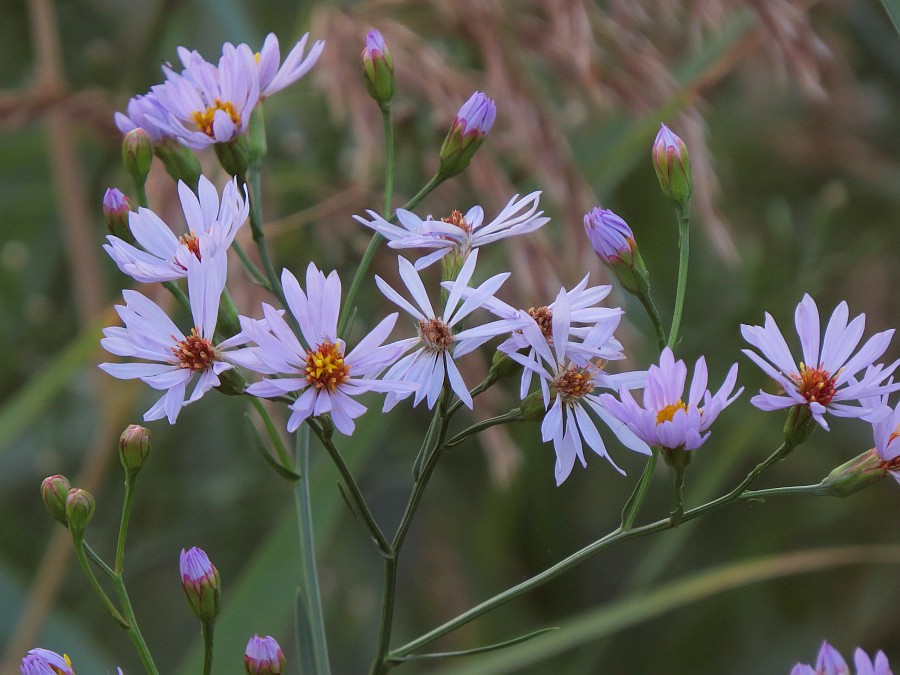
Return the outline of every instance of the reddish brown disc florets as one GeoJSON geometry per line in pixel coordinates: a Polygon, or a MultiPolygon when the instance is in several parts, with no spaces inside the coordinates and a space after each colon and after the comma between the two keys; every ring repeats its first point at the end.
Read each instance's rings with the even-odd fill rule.
{"type": "Polygon", "coordinates": [[[190,232],[179,237],[179,242],[186,247],[189,251],[195,255],[198,260],[201,260],[200,245],[200,241],[193,231],[192,229],[190,232]]]}
{"type": "Polygon", "coordinates": [[[455,226],[467,233],[471,233],[472,229],[461,212],[457,210],[452,210],[450,216],[441,219],[441,221],[455,226]]]}
{"type": "Polygon", "coordinates": [[[543,335],[549,344],[553,344],[552,329],[552,310],[547,306],[536,307],[531,307],[526,312],[535,320],[543,335]]]}
{"type": "Polygon", "coordinates": [[[338,386],[349,379],[350,369],[344,359],[342,344],[326,341],[318,346],[316,350],[307,352],[305,373],[307,381],[318,389],[324,389],[332,393],[336,390],[338,386]]]}
{"type": "Polygon", "coordinates": [[[837,374],[833,376],[827,371],[821,368],[810,368],[801,362],[799,375],[793,375],[792,379],[796,382],[799,392],[809,403],[816,402],[824,406],[831,402],[836,392],[835,382],[837,374]]]}
{"type": "Polygon", "coordinates": [[[577,400],[593,392],[595,388],[593,379],[598,367],[581,368],[572,363],[558,375],[552,384],[558,395],[566,402],[577,400]]]}
{"type": "Polygon", "coordinates": [[[176,342],[176,346],[171,349],[180,368],[189,369],[192,373],[202,371],[208,368],[211,364],[219,359],[218,353],[211,341],[199,335],[197,329],[193,328],[190,335],[181,340],[176,342]]]}
{"type": "Polygon", "coordinates": [[[426,320],[419,320],[419,337],[430,351],[439,352],[445,351],[451,346],[453,339],[452,329],[444,322],[436,318],[426,320]]]}

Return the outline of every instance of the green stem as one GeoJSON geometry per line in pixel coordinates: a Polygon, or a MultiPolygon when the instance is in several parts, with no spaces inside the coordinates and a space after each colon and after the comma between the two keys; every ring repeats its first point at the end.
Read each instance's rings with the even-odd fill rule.
{"type": "Polygon", "coordinates": [[[257,163],[253,163],[248,167],[247,175],[239,178],[248,186],[250,203],[250,222],[252,237],[257,246],[258,251],[269,286],[283,307],[287,307],[280,280],[270,257],[265,240],[263,224],[261,193],[261,166],[257,163]]]}
{"type": "MultiPolygon", "coordinates": [[[[491,387],[498,381],[498,377],[489,373],[489,374],[484,380],[469,391],[470,395],[473,399],[491,387]]],[[[463,406],[463,402],[459,398],[449,407],[447,415],[452,416],[463,406]]]]}
{"type": "Polygon", "coordinates": [[[684,499],[683,494],[685,471],[685,466],[680,464],[674,467],[674,489],[675,509],[670,515],[671,525],[676,526],[681,523],[684,513],[684,499]]]}
{"type": "Polygon", "coordinates": [[[149,208],[148,204],[149,204],[144,181],[135,180],[135,187],[138,204],[141,207],[145,208],[149,208]]]}
{"type": "Polygon", "coordinates": [[[392,115],[390,103],[386,103],[381,109],[382,113],[383,130],[385,142],[385,176],[383,216],[388,217],[392,212],[393,185],[394,173],[394,136],[392,120],[392,115]]]}
{"type": "MultiPolygon", "coordinates": [[[[82,541],[74,541],[75,553],[85,575],[106,608],[120,627],[127,631],[129,628],[129,624],[127,620],[115,606],[100,584],[89,564],[85,550],[86,544],[82,541]]],[[[112,574],[112,578],[115,578],[115,574],[104,563],[104,567],[112,574]]],[[[92,558],[97,555],[92,552],[92,558]]]]}
{"type": "Polygon", "coordinates": [[[678,339],[685,297],[689,258],[689,225],[690,199],[682,203],[676,204],[675,208],[679,231],[679,266],[677,286],[675,306],[671,328],[667,345],[673,349],[678,339]]]}
{"type": "MultiPolygon", "coordinates": [[[[349,288],[342,310],[338,326],[338,334],[343,335],[353,309],[355,298],[363,279],[367,273],[376,252],[384,238],[376,232],[372,238],[365,252],[349,288]]],[[[436,174],[419,192],[402,207],[408,210],[413,208],[444,180],[436,174]]],[[[388,220],[392,223],[396,218],[396,212],[388,220]]]]}
{"type": "Polygon", "coordinates": [[[822,496],[830,496],[828,487],[821,484],[814,485],[792,486],[786,486],[745,492],[740,495],[739,499],[743,501],[761,500],[767,497],[776,496],[801,495],[822,496]]]}
{"type": "Polygon", "coordinates": [[[266,277],[253,262],[248,256],[241,245],[236,240],[232,242],[232,247],[238,256],[245,269],[253,281],[267,290],[272,291],[271,285],[266,277]]]}
{"type": "Polygon", "coordinates": [[[266,429],[267,434],[272,442],[282,466],[292,471],[296,471],[294,468],[294,462],[287,449],[281,441],[281,438],[268,412],[260,399],[252,395],[249,400],[259,415],[266,429]]]}
{"type": "MultiPolygon", "coordinates": [[[[404,657],[448,633],[453,631],[495,608],[548,582],[597,553],[616,544],[650,534],[671,529],[675,526],[670,516],[652,523],[636,528],[626,530],[621,527],[574,553],[551,567],[519,584],[487,600],[390,653],[389,658],[404,657]]],[[[684,512],[680,522],[687,522],[738,499],[757,478],[769,467],[782,458],[790,451],[791,447],[783,443],[775,452],[762,462],[731,492],[711,502],[684,512]]]]}
{"type": "Polygon", "coordinates": [[[659,456],[659,452],[658,448],[652,447],[650,456],[639,481],[635,487],[633,492],[626,503],[622,513],[621,530],[629,530],[632,526],[635,519],[645,499],[648,492],[659,456]]]}
{"type": "Polygon", "coordinates": [[[130,473],[126,475],[124,500],[120,523],[114,567],[114,574],[121,575],[123,569],[124,561],[125,542],[130,514],[132,508],[134,493],[135,476],[130,473]]]}
{"type": "Polygon", "coordinates": [[[116,574],[113,579],[113,585],[129,627],[125,629],[134,646],[145,669],[149,675],[160,675],[156,667],[146,643],[140,630],[121,574],[116,574]]]}
{"type": "Polygon", "coordinates": [[[301,478],[296,482],[294,491],[299,533],[301,575],[298,602],[302,608],[306,624],[307,632],[298,631],[300,639],[298,647],[301,661],[299,670],[306,675],[329,675],[330,671],[325,630],[316,564],[309,484],[309,428],[302,424],[297,438],[298,446],[297,468],[301,478]]]}
{"type": "Polygon", "coordinates": [[[480,421],[458,433],[443,444],[442,450],[451,448],[459,444],[468,438],[481,432],[482,431],[491,427],[511,422],[521,421],[521,410],[517,408],[502,415],[497,416],[480,421]]]}
{"type": "Polygon", "coordinates": [[[214,622],[210,621],[203,621],[201,625],[201,631],[204,641],[204,664],[203,675],[211,675],[213,658],[214,630],[214,622]]]}
{"type": "Polygon", "coordinates": [[[186,309],[190,310],[190,301],[187,295],[175,281],[164,281],[163,285],[182,305],[186,309]]]}
{"type": "Polygon", "coordinates": [[[637,296],[644,307],[653,325],[656,335],[660,352],[664,349],[667,344],[664,328],[658,311],[649,293],[638,293],[637,296]]]}

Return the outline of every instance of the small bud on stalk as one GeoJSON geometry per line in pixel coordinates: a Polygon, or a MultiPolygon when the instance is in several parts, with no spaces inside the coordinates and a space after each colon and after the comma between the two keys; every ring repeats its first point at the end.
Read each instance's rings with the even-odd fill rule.
{"type": "Polygon", "coordinates": [[[847,497],[879,481],[888,474],[888,464],[877,453],[874,448],[835,468],[821,483],[824,494],[840,497],[847,497]]]}
{"type": "Polygon", "coordinates": [[[637,247],[632,230],[623,219],[610,210],[596,207],[584,216],[584,225],[586,233],[600,261],[613,272],[626,291],[636,295],[648,294],[649,290],[649,274],[637,247]]]}
{"type": "Polygon", "coordinates": [[[92,518],[94,514],[96,506],[94,498],[88,491],[81,489],[71,489],[66,498],[66,515],[69,529],[74,539],[79,540],[83,538],[86,527],[92,518]]]}
{"type": "Polygon", "coordinates": [[[523,421],[538,421],[543,419],[546,413],[546,409],[543,402],[542,393],[539,391],[532,392],[524,399],[519,407],[519,419],[523,421]]]}
{"type": "Polygon", "coordinates": [[[671,131],[665,124],[661,124],[661,128],[656,137],[652,151],[653,164],[661,187],[664,194],[677,203],[683,204],[690,200],[693,190],[693,186],[690,163],[687,148],[682,139],[671,131]]]}
{"type": "Polygon", "coordinates": [[[126,169],[133,179],[136,185],[143,186],[151,167],[153,156],[153,144],[149,134],[143,129],[139,127],[128,132],[123,138],[122,153],[123,163],[126,169]]]}
{"type": "Polygon", "coordinates": [[[378,104],[382,110],[388,110],[395,91],[394,66],[392,56],[381,34],[376,28],[366,35],[365,47],[361,56],[366,85],[368,93],[378,104]]]}
{"type": "Polygon", "coordinates": [[[468,165],[494,123],[496,115],[496,104],[482,92],[475,92],[459,111],[441,148],[439,175],[445,179],[461,173],[468,165]]]}
{"type": "Polygon", "coordinates": [[[63,475],[54,475],[43,479],[41,486],[41,493],[44,504],[47,510],[54,518],[65,526],[68,525],[66,514],[66,499],[71,488],[69,481],[63,475]]]}
{"type": "Polygon", "coordinates": [[[282,673],[285,665],[285,657],[279,645],[275,639],[269,636],[262,637],[255,635],[248,643],[245,653],[244,661],[246,672],[250,675],[278,675],[282,673]]]}
{"type": "Polygon", "coordinates": [[[121,191],[116,188],[108,188],[104,195],[102,202],[102,210],[106,224],[110,233],[126,241],[132,241],[132,237],[129,229],[129,219],[130,205],[128,199],[121,191]]]}
{"type": "Polygon", "coordinates": [[[149,454],[151,446],[151,435],[149,430],[138,425],[129,425],[122,434],[119,441],[119,456],[123,467],[131,479],[139,473],[149,454]]]}
{"type": "Polygon", "coordinates": [[[186,551],[183,548],[180,557],[180,572],[184,591],[192,612],[197,618],[206,623],[214,621],[219,614],[220,584],[219,573],[203,550],[194,547],[186,551]]]}

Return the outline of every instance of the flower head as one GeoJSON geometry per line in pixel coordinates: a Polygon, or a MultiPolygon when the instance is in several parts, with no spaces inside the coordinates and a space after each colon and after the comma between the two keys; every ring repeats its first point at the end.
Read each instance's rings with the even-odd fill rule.
{"type": "MultiPolygon", "coordinates": [[[[850,667],[840,653],[826,641],[824,641],[818,654],[815,669],[811,665],[798,663],[791,671],[791,675],[851,675],[850,667]]],[[[854,664],[856,668],[856,675],[892,675],[888,659],[882,651],[877,652],[874,663],[862,648],[857,648],[854,654],[854,664]]]]}
{"type": "Polygon", "coordinates": [[[672,199],[678,202],[682,202],[690,198],[693,188],[690,163],[687,148],[683,140],[669,129],[665,124],[661,124],[652,149],[652,158],[655,170],[663,192],[672,199]]]}
{"type": "MultiPolygon", "coordinates": [[[[473,401],[457,367],[455,361],[491,338],[521,327],[523,321],[504,319],[457,332],[453,328],[474,310],[485,305],[508,277],[509,273],[495,275],[473,290],[461,304],[462,295],[474,273],[478,255],[476,250],[469,257],[461,269],[441,314],[435,311],[417,271],[407,259],[399,257],[399,273],[415,304],[411,303],[377,275],[376,283],[386,297],[413,316],[417,323],[417,337],[401,341],[404,348],[414,350],[391,367],[385,377],[418,384],[413,406],[426,399],[429,408],[433,408],[446,379],[460,400],[471,409],[473,401]]],[[[410,391],[391,393],[384,402],[386,411],[411,394],[410,391]]]]}
{"type": "Polygon", "coordinates": [[[612,335],[619,322],[621,313],[602,318],[585,335],[581,344],[571,340],[573,310],[568,293],[562,288],[553,305],[550,327],[550,341],[536,322],[523,325],[521,330],[533,352],[526,354],[512,352],[509,356],[539,376],[546,411],[541,428],[544,442],[552,441],[556,455],[555,474],[557,486],[564,482],[573,469],[576,458],[586,467],[586,460],[583,449],[585,443],[596,453],[610,462],[618,471],[623,472],[613,461],[589,411],[594,413],[628,449],[644,454],[651,454],[648,445],[612,415],[596,390],[641,387],[646,377],[646,372],[606,373],[606,360],[623,358],[620,345],[612,335]],[[602,351],[608,357],[594,360],[585,357],[596,349],[602,351]],[[551,405],[551,391],[555,394],[551,405]]]}
{"type": "Polygon", "coordinates": [[[199,399],[210,389],[220,384],[219,375],[233,366],[224,360],[224,349],[233,345],[236,337],[215,346],[214,339],[220,297],[225,285],[225,251],[213,252],[204,238],[200,249],[204,262],[192,255],[186,258],[188,285],[193,323],[193,327],[188,335],[183,334],[160,307],[137,291],[123,290],[125,305],[115,307],[125,326],[105,328],[101,345],[112,354],[143,359],[142,363],[102,363],[99,367],[112,376],[122,379],[138,378],[155,389],[167,392],[143,415],[146,422],[166,417],[173,425],[182,407],[199,399]],[[197,374],[197,383],[189,398],[185,402],[186,388],[197,374]]]}
{"type": "Polygon", "coordinates": [[[272,33],[268,33],[263,46],[257,56],[260,100],[283,89],[297,81],[312,69],[323,51],[325,44],[321,39],[313,44],[308,54],[304,55],[309,36],[308,32],[297,42],[288,54],[283,63],[280,62],[280,52],[278,38],[272,33]]]}
{"type": "Polygon", "coordinates": [[[693,450],[701,446],[710,435],[707,431],[720,413],[742,393],[742,387],[732,396],[738,372],[737,363],[732,366],[723,384],[714,396],[707,388],[708,374],[704,357],[699,358],[694,369],[694,376],[687,401],[683,400],[688,368],[682,360],[675,361],[671,348],[666,347],[661,354],[659,366],[650,365],[643,394],[642,405],[638,405],[631,393],[624,388],[619,391],[620,401],[607,393],[602,398],[606,408],[646,443],[671,450],[693,450]]]}
{"type": "Polygon", "coordinates": [[[230,246],[242,225],[246,222],[249,212],[249,201],[242,195],[234,179],[223,188],[221,201],[214,185],[201,175],[198,190],[199,197],[183,182],[179,182],[178,189],[188,231],[179,237],[150,209],[142,208],[129,214],[130,231],[141,248],[136,247],[115,236],[109,235],[104,248],[122,272],[141,282],[167,281],[187,276],[188,260],[201,259],[203,250],[208,250],[214,255],[230,246]]]}
{"type": "Polygon", "coordinates": [[[130,206],[127,198],[121,191],[116,188],[108,188],[104,194],[102,202],[102,210],[106,224],[111,235],[122,236],[127,236],[130,206]]]}
{"type": "Polygon", "coordinates": [[[34,648],[23,658],[19,668],[21,675],[75,675],[70,659],[67,655],[61,655],[49,650],[41,648],[34,648]]]}
{"type": "Polygon", "coordinates": [[[496,104],[482,92],[475,92],[459,110],[441,149],[439,173],[445,178],[451,177],[464,170],[492,127],[496,116],[496,104]]]}
{"type": "Polygon", "coordinates": [[[361,57],[366,84],[369,95],[384,108],[389,104],[394,94],[395,84],[393,58],[382,35],[376,28],[367,33],[365,44],[361,57]]]}
{"type": "Polygon", "coordinates": [[[749,349],[741,350],[781,386],[782,392],[773,395],[762,391],[751,399],[751,403],[762,410],[776,410],[799,405],[808,407],[813,419],[825,429],[829,428],[824,416],[827,411],[839,417],[869,417],[877,410],[865,404],[865,399],[873,400],[886,393],[900,389],[900,384],[886,383],[900,361],[887,366],[880,364],[869,368],[886,350],[894,331],[888,330],[875,334],[851,357],[859,344],[865,325],[865,314],[859,315],[849,322],[847,302],[841,302],[834,311],[821,339],[819,312],[814,301],[807,293],[796,308],[795,322],[802,348],[803,359],[797,364],[775,320],[766,312],[764,326],[741,325],[743,338],[760,351],[761,355],[749,349]],[[866,373],[858,380],[855,376],[863,369],[866,373]]]}
{"type": "Polygon", "coordinates": [[[274,675],[282,673],[285,663],[285,657],[277,641],[270,636],[261,637],[255,634],[246,647],[244,661],[247,675],[274,675]]]}
{"type": "Polygon", "coordinates": [[[390,248],[399,249],[423,248],[435,250],[415,262],[415,269],[423,269],[452,252],[464,259],[476,248],[498,240],[531,232],[541,227],[549,221],[538,208],[541,193],[537,191],[520,198],[516,194],[494,219],[485,224],[483,208],[475,205],[464,214],[455,210],[447,217],[437,220],[429,216],[423,219],[404,209],[397,209],[398,225],[391,224],[372,210],[367,211],[371,221],[359,216],[353,216],[357,221],[383,235],[389,242],[390,248]]]}
{"type": "Polygon", "coordinates": [[[179,561],[179,567],[182,586],[191,609],[195,616],[202,621],[213,621],[219,613],[220,579],[217,569],[211,562],[207,554],[201,548],[193,547],[188,550],[182,549],[179,561]]]}
{"type": "Polygon", "coordinates": [[[329,413],[339,432],[349,435],[355,430],[354,420],[365,412],[366,408],[352,398],[368,391],[411,393],[414,387],[402,382],[376,378],[403,353],[403,347],[397,343],[383,345],[398,318],[396,312],[385,318],[350,351],[336,332],[341,300],[341,283],[336,271],[327,276],[310,263],[307,269],[305,293],[294,275],[286,269],[282,274],[282,282],[289,310],[299,325],[303,340],[303,345],[274,307],[264,304],[263,308],[266,324],[248,325],[245,336],[256,345],[233,353],[235,358],[255,359],[256,363],[241,364],[255,371],[280,377],[261,381],[248,387],[247,392],[260,397],[277,397],[302,392],[290,406],[292,412],[287,425],[288,431],[294,431],[308,417],[329,413]]]}
{"type": "Polygon", "coordinates": [[[597,255],[604,264],[610,265],[622,260],[630,261],[636,249],[636,244],[632,230],[625,221],[611,210],[596,207],[584,216],[584,227],[590,241],[597,255]]]}

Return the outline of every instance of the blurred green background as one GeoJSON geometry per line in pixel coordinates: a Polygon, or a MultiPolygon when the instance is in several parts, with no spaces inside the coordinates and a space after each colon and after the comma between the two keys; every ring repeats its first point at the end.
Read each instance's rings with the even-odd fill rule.
{"type": "MultiPolygon", "coordinates": [[[[382,146],[378,109],[366,96],[357,63],[367,29],[381,28],[393,52],[398,80],[396,205],[404,202],[436,168],[437,149],[456,110],[475,88],[497,100],[497,124],[467,173],[433,192],[418,212],[440,214],[482,203],[489,217],[516,192],[544,189],[542,205],[553,221],[537,234],[487,249],[478,274],[514,271],[501,296],[523,307],[548,303],[562,283],[609,280],[585,242],[580,216],[599,202],[630,222],[652,274],[655,296],[668,323],[674,294],[677,232],[648,157],[659,121],[666,121],[688,142],[697,182],[691,269],[680,356],[690,361],[705,353],[716,382],[737,359],[747,394],[721,417],[687,474],[688,506],[725,492],[778,444],[782,417],[750,408],[748,396],[766,381],[740,352],[739,323],[759,323],[768,310],[790,334],[793,306],[809,291],[826,316],[841,298],[867,317],[867,334],[899,325],[900,45],[885,8],[878,2],[609,1],[400,0],[373,2],[24,0],[0,5],[0,121],[0,312],[0,642],[7,674],[30,646],[69,652],[79,673],[141,672],[129,642],[106,614],[74,562],[68,535],[45,514],[37,490],[42,477],[59,472],[95,493],[98,509],[87,539],[111,558],[123,491],[115,440],[155,400],[149,388],[110,379],[98,370],[100,328],[114,322],[110,309],[130,283],[103,254],[100,198],[109,185],[131,193],[111,115],[162,78],[158,68],[183,44],[214,61],[224,40],[258,45],[273,30],[286,48],[307,31],[328,45],[313,73],[266,103],[270,156],[263,175],[266,221],[277,264],[300,273],[311,259],[348,280],[370,237],[350,217],[381,204],[382,146]]],[[[443,650],[471,648],[551,625],[565,629],[499,656],[402,666],[397,672],[499,673],[786,673],[797,660],[811,661],[824,637],[843,651],[881,648],[900,665],[899,570],[865,547],[838,557],[822,551],[816,571],[777,574],[793,552],[820,548],[900,543],[899,488],[889,479],[847,500],[789,498],[734,506],[653,538],[622,544],[431,646],[443,650]],[[741,577],[742,564],[762,557],[762,583],[741,577]]],[[[176,427],[153,422],[154,453],[140,479],[127,556],[127,581],[147,640],[163,673],[199,673],[200,635],[178,587],[178,552],[195,544],[206,550],[222,574],[224,613],[218,630],[215,673],[241,673],[241,654],[252,633],[275,635],[292,663],[297,551],[290,488],[254,453],[243,417],[247,402],[214,394],[183,410],[176,427]]],[[[640,457],[613,447],[628,479],[594,456],[559,489],[553,485],[553,447],[541,444],[536,423],[498,430],[447,454],[436,473],[402,556],[394,644],[399,645],[553,563],[611,530],[642,466],[640,457]]],[[[313,448],[314,516],[334,673],[364,673],[373,648],[380,606],[381,560],[337,494],[337,473],[320,448],[313,448]]],[[[369,414],[351,439],[339,439],[381,524],[392,532],[409,494],[411,464],[429,416],[400,404],[391,416],[369,414]]],[[[764,478],[765,485],[809,483],[871,445],[871,431],[862,421],[837,420],[764,478]]],[[[656,358],[649,323],[633,299],[615,290],[610,300],[629,311],[620,333],[634,369],[656,358]]],[[[158,166],[148,184],[151,206],[178,229],[182,224],[173,184],[158,166]]],[[[662,465],[639,523],[663,516],[670,510],[670,478],[662,465]]],[[[260,296],[233,263],[229,286],[242,312],[256,317],[260,296]]],[[[391,309],[371,284],[361,291],[360,332],[391,309]]],[[[512,386],[479,399],[478,417],[501,413],[516,403],[512,386]]],[[[491,355],[485,352],[463,364],[467,382],[478,382],[491,355]]],[[[397,273],[394,256],[384,250],[372,269],[390,279],[397,273]]],[[[219,186],[225,179],[211,154],[202,159],[219,186]]],[[[895,342],[885,360],[900,356],[895,342]]]]}

